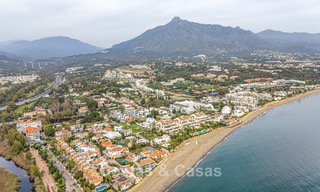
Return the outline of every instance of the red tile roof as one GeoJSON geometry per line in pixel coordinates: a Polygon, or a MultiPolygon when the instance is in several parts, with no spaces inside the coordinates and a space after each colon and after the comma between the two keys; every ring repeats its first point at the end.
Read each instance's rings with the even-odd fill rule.
{"type": "Polygon", "coordinates": [[[26,134],[36,133],[40,131],[39,130],[37,127],[33,127],[30,126],[26,127],[26,134]]]}

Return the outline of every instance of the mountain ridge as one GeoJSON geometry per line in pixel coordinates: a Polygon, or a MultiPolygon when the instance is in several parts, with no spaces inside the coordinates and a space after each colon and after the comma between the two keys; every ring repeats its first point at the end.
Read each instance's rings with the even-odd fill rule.
{"type": "Polygon", "coordinates": [[[168,23],[148,30],[135,38],[115,45],[111,48],[106,50],[112,53],[117,53],[130,55],[142,52],[151,52],[176,53],[199,54],[214,54],[231,52],[246,51],[259,48],[265,48],[268,43],[258,37],[252,32],[248,30],[244,30],[239,27],[234,28],[232,27],[226,27],[219,25],[205,24],[201,24],[180,19],[179,17],[175,17],[168,23]]]}
{"type": "Polygon", "coordinates": [[[32,41],[28,41],[24,40],[15,41],[6,45],[1,44],[0,51],[1,51],[21,56],[26,56],[35,59],[44,59],[52,57],[63,57],[82,54],[93,53],[100,51],[101,49],[92,45],[79,41],[79,40],[64,36],[57,36],[53,37],[48,37],[32,41]]]}

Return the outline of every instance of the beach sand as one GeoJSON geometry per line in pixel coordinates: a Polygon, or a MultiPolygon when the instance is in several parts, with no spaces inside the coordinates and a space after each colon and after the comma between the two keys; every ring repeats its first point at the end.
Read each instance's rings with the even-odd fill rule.
{"type": "Polygon", "coordinates": [[[209,133],[195,137],[185,141],[176,149],[174,153],[169,156],[161,165],[157,167],[145,178],[139,183],[128,191],[133,192],[153,192],[164,191],[170,187],[190,169],[194,167],[200,159],[201,159],[213,148],[222,141],[234,131],[239,128],[252,121],[265,112],[273,108],[299,99],[316,93],[320,93],[320,90],[314,90],[302,94],[279,101],[272,102],[257,110],[249,113],[241,119],[241,123],[236,125],[233,127],[224,127],[218,128],[209,133]],[[184,144],[189,141],[188,145],[184,144]],[[179,167],[176,169],[177,165],[179,167]]]}

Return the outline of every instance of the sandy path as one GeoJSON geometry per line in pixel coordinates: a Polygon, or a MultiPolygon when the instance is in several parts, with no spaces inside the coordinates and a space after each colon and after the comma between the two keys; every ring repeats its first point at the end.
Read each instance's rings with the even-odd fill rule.
{"type": "Polygon", "coordinates": [[[50,172],[46,163],[40,156],[38,152],[38,150],[32,149],[30,150],[34,158],[35,158],[37,166],[39,169],[40,174],[43,170],[42,180],[46,190],[49,185],[50,192],[57,192],[58,190],[56,186],[53,178],[50,172]]]}
{"type": "Polygon", "coordinates": [[[281,105],[287,103],[294,101],[306,96],[317,93],[320,93],[320,90],[314,90],[280,101],[273,102],[268,104],[261,108],[255,111],[251,112],[241,119],[241,123],[231,128],[223,127],[217,129],[207,134],[195,137],[188,140],[181,144],[172,155],[162,163],[162,167],[158,167],[153,170],[151,176],[144,178],[140,183],[133,187],[130,191],[149,192],[165,191],[169,187],[191,168],[195,166],[196,163],[208,153],[211,149],[222,141],[235,130],[240,127],[252,121],[265,112],[273,108],[281,105]],[[191,142],[187,145],[184,144],[189,141],[191,142]]]}

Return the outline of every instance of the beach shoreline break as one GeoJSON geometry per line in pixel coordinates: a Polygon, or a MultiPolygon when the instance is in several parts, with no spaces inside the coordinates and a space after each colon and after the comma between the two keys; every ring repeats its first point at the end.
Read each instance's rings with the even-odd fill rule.
{"type": "Polygon", "coordinates": [[[153,191],[155,192],[166,191],[171,188],[174,184],[182,178],[192,169],[219,144],[227,138],[231,134],[236,130],[241,127],[251,122],[256,119],[267,111],[284,104],[286,104],[314,94],[320,93],[319,89],[300,94],[280,101],[276,101],[269,103],[262,107],[257,110],[251,112],[242,118],[240,123],[232,127],[221,127],[214,130],[206,134],[197,136],[189,139],[185,141],[166,159],[147,176],[139,183],[129,190],[131,192],[146,192],[153,191]],[[177,174],[177,167],[179,167],[179,174],[177,174]],[[188,142],[188,145],[185,144],[188,142]]]}

